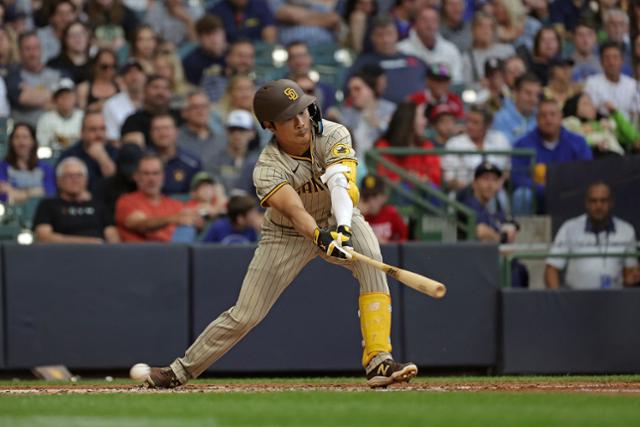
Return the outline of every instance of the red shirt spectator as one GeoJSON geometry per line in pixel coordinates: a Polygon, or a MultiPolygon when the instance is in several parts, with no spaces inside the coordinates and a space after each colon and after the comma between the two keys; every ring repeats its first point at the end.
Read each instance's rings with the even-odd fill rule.
{"type": "MultiPolygon", "coordinates": [[[[384,155],[383,157],[407,171],[412,172],[421,178],[428,178],[428,180],[438,186],[441,186],[441,171],[440,160],[437,155],[414,154],[405,156],[384,155]]],[[[381,165],[379,165],[378,170],[379,175],[387,176],[394,181],[399,181],[399,176],[381,165]]],[[[426,139],[415,146],[426,149],[431,149],[435,148],[433,143],[426,139]]],[[[376,144],[376,148],[387,148],[392,146],[387,140],[381,139],[376,144]]]]}
{"type": "Polygon", "coordinates": [[[444,64],[434,64],[427,68],[427,74],[426,87],[424,91],[416,92],[410,95],[408,100],[416,104],[425,104],[426,112],[428,117],[432,115],[432,110],[439,105],[446,104],[457,119],[464,119],[464,105],[460,97],[456,94],[450,91],[451,75],[449,68],[444,64]]]}
{"type": "Polygon", "coordinates": [[[142,192],[137,191],[122,196],[117,202],[116,211],[116,223],[122,242],[129,242],[156,241],[171,241],[176,225],[175,223],[169,223],[161,227],[143,232],[136,232],[125,227],[124,223],[127,217],[136,211],[143,212],[149,218],[153,218],[164,217],[179,214],[184,206],[182,202],[161,195],[158,200],[153,200],[142,192]]]}

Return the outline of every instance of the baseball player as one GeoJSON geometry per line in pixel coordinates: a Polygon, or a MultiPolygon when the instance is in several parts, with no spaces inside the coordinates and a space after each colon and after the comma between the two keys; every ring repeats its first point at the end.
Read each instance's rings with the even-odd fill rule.
{"type": "Polygon", "coordinates": [[[253,105],[255,114],[262,126],[273,133],[273,137],[261,153],[253,173],[253,180],[262,206],[266,207],[262,236],[243,282],[236,304],[213,321],[187,350],[184,356],[176,359],[169,367],[153,368],[145,381],[150,388],[173,388],[197,377],[229,350],[263,319],[281,294],[307,263],[317,256],[350,269],[360,284],[359,309],[364,348],[362,362],[369,386],[378,387],[409,380],[417,374],[416,364],[395,362],[391,355],[390,333],[391,325],[391,303],[386,277],[382,272],[368,265],[350,260],[350,253],[344,247],[351,247],[367,256],[381,260],[379,244],[372,230],[356,208],[359,196],[356,180],[356,159],[349,132],[342,125],[322,119],[316,98],[305,94],[294,81],[283,79],[267,83],[256,92],[253,105]]]}

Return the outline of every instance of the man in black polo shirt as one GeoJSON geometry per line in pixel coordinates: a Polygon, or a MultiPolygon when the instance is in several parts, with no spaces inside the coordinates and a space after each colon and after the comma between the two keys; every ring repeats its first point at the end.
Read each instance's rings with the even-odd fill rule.
{"type": "Polygon", "coordinates": [[[168,113],[172,115],[177,123],[181,124],[181,115],[179,110],[169,108],[171,95],[170,82],[164,77],[155,75],[148,78],[145,86],[144,101],[142,108],[127,117],[122,126],[121,131],[121,140],[134,141],[150,147],[150,130],[151,118],[158,114],[168,113]]]}
{"type": "Polygon", "coordinates": [[[56,170],[58,188],[59,192],[57,197],[42,200],[37,208],[34,220],[34,230],[38,241],[45,243],[75,243],[94,244],[107,242],[114,243],[119,242],[119,236],[111,218],[102,202],[92,199],[87,189],[88,172],[84,162],[75,157],[68,157],[60,162],[56,170]]]}
{"type": "Polygon", "coordinates": [[[196,86],[200,86],[203,74],[218,74],[225,68],[225,53],[227,46],[226,33],[222,22],[219,17],[208,14],[206,14],[196,22],[195,28],[198,39],[198,46],[185,57],[182,61],[186,79],[192,84],[196,86]]]}

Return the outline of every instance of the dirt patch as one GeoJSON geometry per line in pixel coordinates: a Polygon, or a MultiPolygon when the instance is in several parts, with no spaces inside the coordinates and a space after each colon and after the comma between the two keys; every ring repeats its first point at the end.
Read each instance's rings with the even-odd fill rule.
{"type": "MultiPolygon", "coordinates": [[[[101,384],[97,385],[84,384],[27,386],[29,385],[0,386],[0,395],[30,395],[34,394],[51,395],[67,394],[142,393],[207,393],[317,391],[350,392],[364,392],[372,390],[363,383],[295,383],[275,383],[190,384],[171,390],[155,390],[136,385],[101,384]]],[[[463,382],[441,383],[417,382],[406,384],[396,384],[384,389],[376,389],[375,392],[404,392],[408,391],[429,392],[534,392],[620,394],[640,394],[640,382],[624,382],[620,381],[608,382],[516,382],[512,381],[504,382],[489,382],[463,382]]]]}

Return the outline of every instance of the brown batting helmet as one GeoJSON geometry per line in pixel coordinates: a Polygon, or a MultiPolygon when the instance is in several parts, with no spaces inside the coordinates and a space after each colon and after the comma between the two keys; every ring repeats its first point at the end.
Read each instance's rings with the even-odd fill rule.
{"type": "Polygon", "coordinates": [[[305,94],[304,92],[296,82],[286,79],[282,79],[269,82],[259,88],[254,97],[253,104],[254,112],[261,125],[265,122],[287,121],[316,102],[316,97],[305,94]]]}

